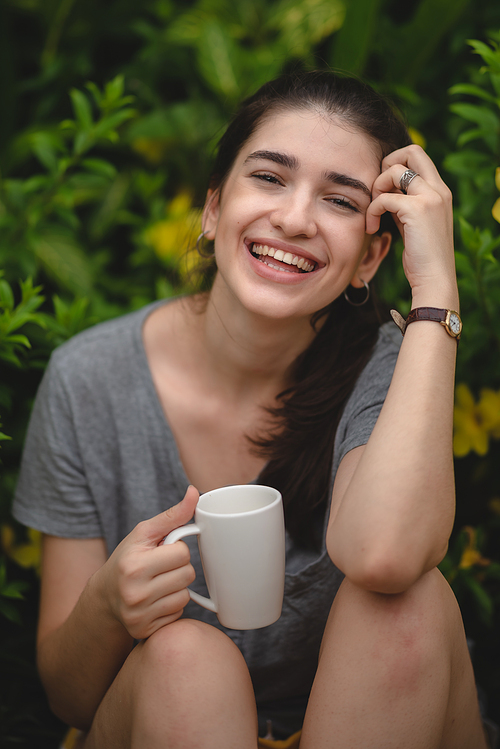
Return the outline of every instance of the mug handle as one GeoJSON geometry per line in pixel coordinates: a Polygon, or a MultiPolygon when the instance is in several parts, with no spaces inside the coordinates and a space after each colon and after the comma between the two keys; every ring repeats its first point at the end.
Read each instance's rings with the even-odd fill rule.
{"type": "MultiPolygon", "coordinates": [[[[174,530],[165,537],[162,544],[172,544],[181,539],[189,536],[198,535],[202,532],[199,527],[194,523],[180,527],[174,530]]],[[[203,607],[217,614],[216,604],[211,599],[201,595],[192,590],[188,587],[187,589],[191,599],[203,607]]]]}

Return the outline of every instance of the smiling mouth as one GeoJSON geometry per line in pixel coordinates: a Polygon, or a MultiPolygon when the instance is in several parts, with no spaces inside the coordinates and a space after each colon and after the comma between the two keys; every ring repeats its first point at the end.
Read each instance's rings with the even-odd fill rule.
{"type": "Polygon", "coordinates": [[[309,273],[315,269],[316,263],[311,262],[303,257],[266,245],[258,244],[253,244],[249,247],[252,255],[265,264],[274,269],[286,272],[298,273],[309,273]]]}

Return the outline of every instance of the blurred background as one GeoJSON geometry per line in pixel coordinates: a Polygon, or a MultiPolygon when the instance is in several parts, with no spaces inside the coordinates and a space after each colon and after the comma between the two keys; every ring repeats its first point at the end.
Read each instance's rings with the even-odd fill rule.
{"type": "MultiPolygon", "coordinates": [[[[52,349],[82,329],[164,297],[190,290],[195,242],[214,146],[238,100],[281,71],[332,67],[360,75],[404,109],[414,140],[428,150],[455,195],[456,245],[464,331],[459,348],[455,416],[454,448],[457,483],[457,517],[448,555],[441,566],[459,600],[471,646],[482,702],[489,717],[500,722],[500,3],[490,0],[186,0],[0,0],[0,560],[0,747],[56,747],[65,728],[49,713],[34,667],[34,639],[38,592],[39,534],[18,526],[9,514],[25,431],[36,388],[52,349]]],[[[401,246],[392,252],[379,276],[379,295],[405,315],[409,310],[409,289],[401,269],[401,246]]]]}

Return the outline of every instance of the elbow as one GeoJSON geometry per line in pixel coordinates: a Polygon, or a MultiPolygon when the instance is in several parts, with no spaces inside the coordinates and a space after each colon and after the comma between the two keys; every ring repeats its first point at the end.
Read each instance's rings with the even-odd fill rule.
{"type": "Polygon", "coordinates": [[[387,558],[360,565],[350,573],[346,573],[346,577],[355,585],[371,592],[387,594],[398,594],[407,591],[421,576],[425,572],[417,565],[410,565],[406,559],[403,563],[387,558]]]}
{"type": "Polygon", "coordinates": [[[52,713],[60,720],[68,726],[86,731],[90,728],[93,718],[93,713],[86,714],[83,708],[84,701],[82,698],[76,706],[75,702],[67,699],[68,690],[61,689],[59,682],[54,683],[50,673],[47,673],[47,669],[42,668],[38,657],[38,670],[41,682],[47,699],[48,705],[52,713]]]}
{"type": "Polygon", "coordinates": [[[445,555],[447,546],[436,553],[432,554],[412,553],[411,549],[389,552],[383,550],[378,553],[361,553],[352,561],[341,566],[337,564],[346,577],[356,586],[371,592],[386,594],[399,594],[408,590],[426,573],[437,566],[445,555]]]}
{"type": "Polygon", "coordinates": [[[70,706],[65,703],[64,699],[60,699],[57,695],[51,695],[49,691],[45,690],[49,707],[52,713],[67,726],[84,731],[88,731],[91,726],[93,716],[86,716],[79,710],[75,710],[74,705],[70,706]]]}

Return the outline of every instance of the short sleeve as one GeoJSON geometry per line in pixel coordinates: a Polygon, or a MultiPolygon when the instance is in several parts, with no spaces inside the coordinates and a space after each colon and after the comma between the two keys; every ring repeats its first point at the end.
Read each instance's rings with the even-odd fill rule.
{"type": "Polygon", "coordinates": [[[334,453],[334,475],[343,457],[351,450],[367,443],[382,408],[391,382],[401,343],[401,334],[392,323],[386,323],[380,330],[378,339],[371,357],[358,379],[352,393],[347,402],[337,430],[334,453]]]}
{"type": "Polygon", "coordinates": [[[53,356],[45,373],[37,394],[27,433],[13,509],[13,516],[22,523],[51,535],[79,538],[101,537],[103,533],[96,508],[92,500],[82,465],[77,435],[68,395],[57,367],[57,359],[53,356]]]}

